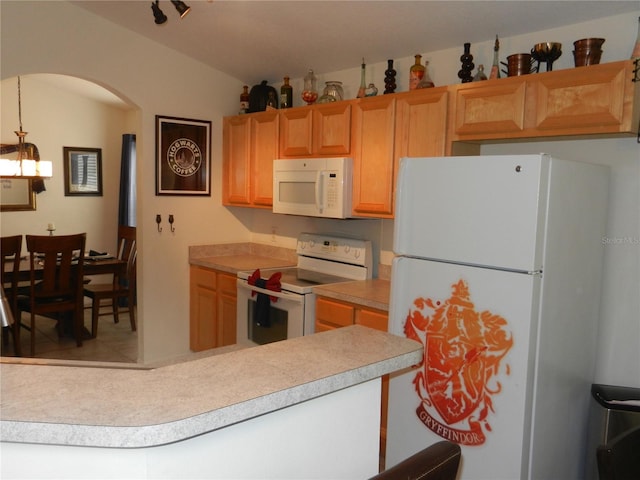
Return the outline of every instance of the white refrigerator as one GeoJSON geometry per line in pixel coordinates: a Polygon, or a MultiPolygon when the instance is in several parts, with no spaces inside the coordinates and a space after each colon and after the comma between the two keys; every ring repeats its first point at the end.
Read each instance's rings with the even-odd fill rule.
{"type": "Polygon", "coordinates": [[[391,287],[389,332],[422,342],[425,353],[421,364],[390,377],[386,461],[387,468],[443,438],[462,445],[462,459],[459,478],[500,480],[525,479],[566,480],[584,478],[590,387],[593,380],[608,192],[608,167],[558,159],[542,154],[536,155],[423,158],[402,158],[398,180],[391,287]]]}

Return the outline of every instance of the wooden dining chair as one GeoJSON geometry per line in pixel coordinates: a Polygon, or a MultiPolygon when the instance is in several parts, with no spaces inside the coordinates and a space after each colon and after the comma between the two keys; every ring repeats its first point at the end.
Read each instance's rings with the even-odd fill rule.
{"type": "Polygon", "coordinates": [[[94,339],[97,335],[99,316],[112,315],[115,323],[119,323],[119,312],[128,312],[132,331],[136,331],[135,305],[137,248],[136,243],[136,227],[120,225],[118,229],[118,243],[117,258],[126,262],[121,272],[114,274],[111,283],[95,284],[91,283],[84,285],[84,296],[91,299],[92,319],[91,335],[94,339]],[[120,310],[120,299],[126,300],[126,309],[120,310]],[[102,307],[112,306],[109,311],[101,311],[102,307]]]}
{"type": "Polygon", "coordinates": [[[31,334],[30,355],[35,356],[35,323],[37,315],[57,319],[59,329],[63,328],[66,318],[72,318],[73,332],[78,347],[82,346],[84,324],[83,303],[83,270],[86,233],[72,235],[54,236],[41,236],[25,235],[30,264],[30,285],[29,296],[18,298],[18,320],[23,312],[29,312],[31,334]]]}
{"type": "Polygon", "coordinates": [[[3,345],[7,345],[10,334],[14,341],[14,353],[17,357],[21,355],[20,346],[18,333],[16,334],[15,330],[20,328],[20,323],[16,320],[18,316],[19,272],[20,268],[22,241],[22,235],[17,235],[13,236],[0,237],[0,254],[2,257],[2,265],[1,269],[2,277],[2,286],[6,300],[9,305],[9,310],[13,318],[13,322],[9,325],[2,327],[2,337],[3,345]],[[4,280],[8,277],[8,281],[4,280]]]}

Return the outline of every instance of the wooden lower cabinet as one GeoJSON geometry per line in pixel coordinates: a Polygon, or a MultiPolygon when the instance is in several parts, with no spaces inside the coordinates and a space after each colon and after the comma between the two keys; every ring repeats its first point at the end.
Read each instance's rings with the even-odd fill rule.
{"type": "MultiPolygon", "coordinates": [[[[319,296],[316,299],[316,312],[315,331],[320,332],[355,324],[359,324],[382,331],[388,331],[388,313],[382,310],[372,309],[359,305],[319,296]]],[[[380,469],[384,470],[384,457],[386,450],[386,435],[389,385],[389,376],[385,374],[382,378],[381,411],[380,448],[380,469]]]]}
{"type": "Polygon", "coordinates": [[[199,266],[194,265],[190,266],[190,349],[195,352],[228,345],[236,344],[236,276],[227,273],[199,266]]]}

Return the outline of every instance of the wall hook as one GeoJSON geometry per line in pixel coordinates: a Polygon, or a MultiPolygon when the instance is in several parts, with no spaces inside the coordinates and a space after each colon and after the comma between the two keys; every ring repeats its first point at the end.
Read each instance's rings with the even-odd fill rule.
{"type": "Polygon", "coordinates": [[[162,227],[160,225],[162,221],[161,215],[159,214],[156,215],[156,220],[158,231],[158,232],[162,232],[162,227]]]}
{"type": "Polygon", "coordinates": [[[168,221],[170,225],[171,232],[175,232],[175,229],[173,225],[174,223],[174,217],[171,213],[168,218],[168,221]]]}

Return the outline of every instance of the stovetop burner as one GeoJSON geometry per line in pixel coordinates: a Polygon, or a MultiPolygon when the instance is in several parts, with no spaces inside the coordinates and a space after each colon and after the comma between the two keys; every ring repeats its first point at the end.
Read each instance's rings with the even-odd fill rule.
{"type": "Polygon", "coordinates": [[[288,290],[293,291],[303,289],[307,287],[315,287],[319,285],[325,285],[329,283],[335,283],[348,282],[352,280],[351,278],[340,277],[336,275],[332,275],[328,273],[316,272],[312,270],[306,270],[303,268],[291,267],[289,268],[272,268],[265,270],[260,270],[260,277],[266,280],[272,275],[277,272],[281,273],[280,283],[283,290],[288,290]]]}

